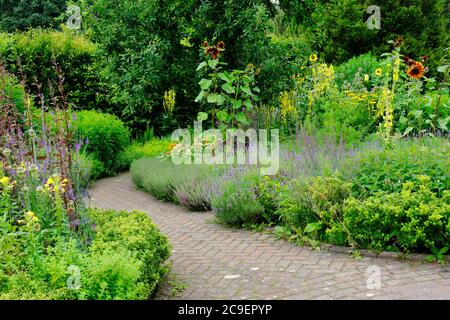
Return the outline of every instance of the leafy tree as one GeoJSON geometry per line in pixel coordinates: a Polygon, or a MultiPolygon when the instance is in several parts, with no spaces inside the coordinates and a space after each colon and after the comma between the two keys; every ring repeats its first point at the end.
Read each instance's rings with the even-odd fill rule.
{"type": "Polygon", "coordinates": [[[109,86],[109,98],[113,105],[110,111],[122,118],[135,129],[142,129],[150,125],[155,127],[157,133],[168,133],[172,128],[161,128],[163,113],[162,103],[165,90],[175,89],[177,99],[173,115],[179,125],[189,124],[199,111],[199,105],[194,101],[199,88],[197,83],[200,79],[195,70],[199,62],[203,60],[202,44],[206,40],[212,42],[224,41],[227,47],[223,57],[229,64],[230,69],[244,68],[249,62],[257,66],[263,62],[265,51],[269,41],[266,34],[269,23],[269,17],[265,9],[268,1],[262,0],[238,0],[230,1],[194,0],[146,0],[142,1],[126,0],[97,0],[89,7],[90,15],[85,20],[83,16],[83,25],[88,27],[94,41],[99,44],[104,58],[101,63],[103,70],[102,77],[109,86]]]}
{"type": "Polygon", "coordinates": [[[371,14],[367,12],[367,8],[375,3],[370,0],[316,0],[317,5],[312,15],[316,25],[316,47],[321,50],[327,61],[341,63],[354,56],[371,51],[377,55],[390,51],[388,40],[394,40],[399,37],[403,37],[403,52],[415,58],[425,55],[431,55],[430,63],[438,63],[442,54],[442,48],[448,44],[448,20],[445,0],[386,0],[377,4],[381,11],[381,29],[369,29],[365,23],[371,14]]]}
{"type": "Polygon", "coordinates": [[[4,31],[10,32],[18,30],[24,30],[31,27],[51,27],[53,24],[53,19],[59,16],[63,13],[66,6],[66,0],[0,0],[0,29],[4,31]]]}

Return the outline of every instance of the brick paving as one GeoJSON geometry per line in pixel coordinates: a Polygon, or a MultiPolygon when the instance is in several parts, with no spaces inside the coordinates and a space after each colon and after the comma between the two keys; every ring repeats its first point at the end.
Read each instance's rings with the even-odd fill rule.
{"type": "Polygon", "coordinates": [[[214,217],[212,213],[199,213],[189,212],[178,206],[157,201],[149,195],[136,189],[131,180],[129,174],[125,173],[116,177],[100,180],[93,186],[91,204],[96,207],[126,210],[140,210],[146,212],[169,239],[173,247],[171,277],[177,281],[186,284],[186,288],[175,296],[159,293],[156,298],[163,299],[352,299],[450,299],[450,267],[436,264],[402,262],[398,260],[366,257],[359,260],[344,254],[313,250],[293,245],[281,240],[275,240],[272,235],[242,230],[226,228],[213,222],[214,217]],[[367,281],[372,269],[378,267],[381,275],[380,282],[382,288],[376,288],[376,282],[367,281]]]}

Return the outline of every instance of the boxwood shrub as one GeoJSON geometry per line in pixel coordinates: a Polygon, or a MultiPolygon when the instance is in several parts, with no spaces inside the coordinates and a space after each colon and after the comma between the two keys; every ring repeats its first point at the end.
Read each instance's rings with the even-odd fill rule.
{"type": "MultiPolygon", "coordinates": [[[[91,209],[88,214],[89,219],[93,222],[94,235],[91,245],[82,249],[77,238],[71,238],[66,242],[61,236],[54,244],[47,247],[30,247],[25,256],[6,254],[0,265],[0,300],[6,299],[33,300],[42,299],[46,300],[51,299],[59,300],[74,299],[106,300],[115,299],[147,299],[151,297],[167,270],[165,260],[169,257],[170,251],[168,241],[144,213],[140,212],[132,212],[91,209]]],[[[7,242],[0,242],[0,246],[7,245],[7,242]]]]}

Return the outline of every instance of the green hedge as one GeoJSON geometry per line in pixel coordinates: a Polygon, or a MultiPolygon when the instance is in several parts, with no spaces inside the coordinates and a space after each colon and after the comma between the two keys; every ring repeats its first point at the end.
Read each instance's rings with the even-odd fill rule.
{"type": "Polygon", "coordinates": [[[8,71],[19,77],[23,74],[27,89],[33,94],[43,93],[48,100],[51,96],[51,91],[48,84],[50,80],[55,91],[57,90],[58,77],[54,68],[55,63],[60,67],[64,78],[64,89],[68,97],[68,101],[80,109],[88,109],[103,106],[102,90],[98,76],[99,72],[96,68],[97,47],[84,36],[68,30],[58,31],[39,29],[32,29],[26,32],[9,34],[0,32],[0,57],[8,71]],[[42,85],[42,89],[38,89],[38,85],[42,85]]]}

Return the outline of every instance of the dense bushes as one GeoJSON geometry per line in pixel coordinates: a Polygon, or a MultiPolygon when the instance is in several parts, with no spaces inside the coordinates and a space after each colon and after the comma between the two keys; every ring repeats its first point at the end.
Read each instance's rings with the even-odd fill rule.
{"type": "Polygon", "coordinates": [[[54,19],[59,16],[60,16],[66,6],[66,0],[2,0],[1,5],[2,9],[0,13],[0,31],[12,32],[18,30],[25,30],[30,27],[49,27],[54,25],[54,19]]]}
{"type": "MultiPolygon", "coordinates": [[[[57,31],[52,31],[40,29],[32,29],[26,32],[10,34],[0,33],[0,57],[8,71],[23,79],[28,90],[34,95],[43,94],[47,98],[51,97],[53,92],[58,92],[59,76],[64,78],[64,89],[68,102],[73,103],[76,109],[86,109],[104,106],[103,99],[103,90],[100,84],[96,67],[97,47],[84,36],[69,30],[57,31]],[[55,70],[56,64],[60,70],[55,70]]],[[[50,98],[46,103],[51,106],[50,98]]]]}
{"type": "Polygon", "coordinates": [[[356,196],[362,196],[373,195],[376,191],[397,192],[401,192],[403,182],[414,181],[417,176],[422,175],[427,175],[431,179],[429,188],[439,196],[442,196],[442,191],[450,189],[450,178],[448,170],[450,166],[450,161],[448,155],[450,151],[450,144],[448,140],[444,139],[432,140],[434,139],[428,139],[424,140],[413,140],[401,141],[396,144],[394,148],[387,148],[383,146],[372,145],[363,150],[348,162],[347,167],[347,172],[354,185],[353,189],[356,196]]]}
{"type": "Polygon", "coordinates": [[[389,51],[387,41],[392,40],[399,36],[404,37],[405,53],[411,56],[418,57],[427,54],[431,56],[433,64],[438,63],[443,54],[440,50],[446,45],[448,37],[448,21],[445,0],[432,1],[424,0],[415,0],[402,3],[394,0],[384,1],[378,5],[381,11],[381,29],[369,29],[366,22],[370,15],[366,10],[374,2],[363,0],[352,0],[344,2],[338,0],[328,1],[321,0],[313,2],[313,18],[316,22],[315,27],[319,28],[316,39],[316,46],[322,48],[326,61],[341,63],[353,56],[371,51],[376,55],[389,51]]]}
{"type": "Polygon", "coordinates": [[[52,96],[55,103],[52,112],[34,109],[25,98],[26,113],[14,101],[14,90],[8,90],[9,75],[0,67],[0,299],[148,299],[166,271],[163,263],[169,254],[167,241],[143,213],[133,213],[109,211],[101,212],[86,208],[86,185],[92,170],[91,155],[80,153],[81,145],[75,139],[75,127],[88,134],[92,140],[93,155],[100,158],[103,152],[117,152],[128,139],[128,132],[119,119],[91,112],[80,114],[80,120],[75,124],[68,106],[60,96],[52,96]]]}
{"type": "Polygon", "coordinates": [[[445,190],[441,199],[431,190],[429,184],[430,179],[426,176],[417,177],[418,182],[408,182],[404,184],[400,192],[390,193],[381,192],[364,200],[358,200],[354,198],[348,199],[344,208],[344,224],[351,235],[352,240],[360,247],[373,249],[379,251],[384,250],[414,252],[430,252],[434,249],[448,248],[450,243],[450,195],[449,190],[445,190]]]}
{"type": "Polygon", "coordinates": [[[151,139],[150,141],[143,143],[135,142],[130,145],[118,155],[116,167],[117,171],[124,171],[129,169],[134,160],[137,160],[146,157],[155,157],[162,156],[170,152],[170,148],[172,144],[170,140],[166,139],[151,139]]]}
{"type": "Polygon", "coordinates": [[[142,159],[133,163],[131,170],[133,180],[137,185],[160,199],[181,204],[192,210],[213,209],[219,222],[235,227],[249,227],[261,225],[276,225],[276,234],[301,244],[308,243],[315,246],[322,242],[370,249],[409,252],[432,252],[441,250],[449,244],[449,196],[447,151],[449,144],[445,138],[414,139],[395,142],[388,147],[376,141],[362,143],[358,148],[347,149],[343,144],[333,145],[330,141],[314,142],[310,136],[304,136],[301,146],[287,146],[287,156],[281,164],[278,175],[261,177],[255,166],[229,166],[215,169],[202,165],[175,165],[169,161],[157,159],[142,159]]]}
{"type": "MultiPolygon", "coordinates": [[[[97,160],[101,162],[97,164],[104,166],[104,174],[110,175],[116,173],[118,155],[129,145],[130,139],[130,135],[128,129],[124,126],[123,122],[113,115],[100,113],[93,111],[82,111],[77,114],[77,120],[75,124],[82,142],[86,142],[82,147],[93,156],[97,160]]],[[[101,169],[96,170],[101,172],[101,169]]]]}
{"type": "MultiPolygon", "coordinates": [[[[167,270],[163,263],[169,255],[169,247],[167,241],[144,213],[136,212],[102,211],[92,209],[88,215],[95,227],[95,233],[93,241],[87,252],[81,251],[75,239],[66,243],[59,241],[49,248],[35,247],[24,257],[20,255],[10,256],[11,252],[6,252],[5,259],[0,267],[0,299],[93,299],[97,300],[122,299],[145,299],[149,298],[167,270]],[[15,270],[11,276],[10,266],[20,266],[20,270],[15,270]],[[33,260],[28,260],[33,252],[36,255],[33,260]],[[71,288],[68,284],[76,286],[71,288]]],[[[8,243],[2,242],[2,252],[8,243]]]]}

